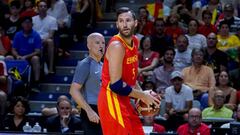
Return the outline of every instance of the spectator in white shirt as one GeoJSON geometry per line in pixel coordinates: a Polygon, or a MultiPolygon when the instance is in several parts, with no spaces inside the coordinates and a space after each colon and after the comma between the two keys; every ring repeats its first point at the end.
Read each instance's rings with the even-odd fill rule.
{"type": "Polygon", "coordinates": [[[59,38],[59,46],[58,50],[59,52],[59,56],[65,55],[63,56],[69,56],[70,54],[68,48],[69,48],[70,34],[69,28],[70,26],[70,15],[68,13],[66,5],[64,1],[62,0],[49,0],[50,4],[49,3],[50,8],[47,10],[47,14],[56,18],[58,26],[58,30],[57,33],[56,33],[59,38]]]}
{"type": "Polygon", "coordinates": [[[204,35],[200,34],[197,32],[199,25],[198,21],[194,19],[193,20],[192,18],[188,24],[188,34],[186,34],[187,38],[188,38],[189,44],[188,48],[192,49],[191,50],[195,48],[199,48],[198,49],[206,47],[207,45],[206,37],[204,35]]]}
{"type": "Polygon", "coordinates": [[[46,55],[47,53],[48,58],[47,63],[48,61],[48,72],[49,74],[54,73],[54,47],[55,49],[54,42],[54,33],[57,29],[58,30],[57,22],[55,18],[49,15],[47,15],[47,3],[43,0],[41,0],[38,5],[38,7],[39,15],[33,17],[33,29],[36,30],[39,34],[42,40],[44,46],[47,50],[46,55]]]}
{"type": "Polygon", "coordinates": [[[183,83],[183,77],[181,72],[179,71],[175,71],[171,73],[171,78],[172,86],[166,88],[165,92],[166,108],[166,112],[165,116],[167,119],[168,131],[170,127],[171,130],[174,130],[180,125],[184,123],[184,119],[187,119],[187,114],[188,112],[192,107],[193,96],[192,89],[188,86],[184,84],[183,83]],[[172,126],[172,123],[175,123],[175,126],[172,126]]]}

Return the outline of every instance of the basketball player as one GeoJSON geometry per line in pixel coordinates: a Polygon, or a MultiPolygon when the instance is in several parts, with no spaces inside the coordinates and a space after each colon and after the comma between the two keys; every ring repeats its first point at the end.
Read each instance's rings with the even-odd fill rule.
{"type": "Polygon", "coordinates": [[[137,22],[135,14],[130,9],[126,7],[121,7],[117,12],[117,20],[116,25],[119,31],[118,35],[113,36],[108,45],[104,59],[102,74],[102,84],[98,99],[98,107],[100,119],[101,124],[104,135],[144,135],[141,123],[137,113],[134,109],[130,103],[130,97],[142,100],[147,106],[154,105],[159,106],[159,100],[151,95],[149,91],[140,91],[136,84],[136,80],[138,72],[137,70],[138,66],[138,57],[137,53],[138,49],[138,42],[137,38],[133,35],[135,27],[137,26],[137,22]]]}

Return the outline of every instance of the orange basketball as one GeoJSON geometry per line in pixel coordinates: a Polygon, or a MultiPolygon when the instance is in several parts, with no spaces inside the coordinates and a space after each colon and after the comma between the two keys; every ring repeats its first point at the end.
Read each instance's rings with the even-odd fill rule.
{"type": "MultiPolygon", "coordinates": [[[[136,108],[140,115],[141,114],[143,116],[153,116],[159,113],[160,110],[160,106],[151,105],[149,109],[146,104],[140,100],[138,100],[136,104],[136,108]]],[[[156,93],[152,91],[150,91],[150,94],[158,99],[159,99],[160,102],[161,100],[160,96],[156,93]]]]}

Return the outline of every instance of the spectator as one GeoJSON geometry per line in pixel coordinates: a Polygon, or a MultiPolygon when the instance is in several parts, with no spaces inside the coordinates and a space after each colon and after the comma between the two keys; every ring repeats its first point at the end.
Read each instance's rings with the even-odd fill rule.
{"type": "Polygon", "coordinates": [[[159,53],[159,58],[161,58],[164,54],[164,53],[168,47],[173,47],[174,45],[173,41],[171,37],[164,34],[164,30],[165,24],[163,19],[161,18],[159,18],[155,20],[154,25],[154,33],[151,35],[152,39],[152,48],[150,48],[154,51],[159,53]]]}
{"type": "Polygon", "coordinates": [[[81,126],[80,119],[75,116],[71,114],[72,108],[72,103],[67,99],[62,99],[64,100],[59,100],[57,103],[57,108],[58,114],[47,118],[46,123],[46,127],[48,132],[68,133],[73,133],[77,130],[80,130],[81,128],[81,126]]]}
{"type": "Polygon", "coordinates": [[[5,32],[3,27],[2,26],[1,24],[0,26],[0,57],[4,57],[3,58],[11,53],[11,41],[8,36],[5,35],[5,32]]]}
{"type": "Polygon", "coordinates": [[[239,18],[235,16],[234,15],[234,8],[232,4],[230,3],[224,5],[224,9],[223,14],[224,18],[220,19],[218,23],[217,24],[219,30],[221,28],[219,27],[222,21],[226,21],[229,27],[229,30],[230,34],[236,34],[238,29],[240,29],[240,18],[239,18]]]}
{"type": "MultiPolygon", "coordinates": [[[[48,116],[46,117],[50,116],[57,115],[58,111],[57,113],[57,108],[55,107],[50,108],[46,107],[42,109],[42,115],[44,116],[48,116]]],[[[78,115],[79,113],[78,109],[73,107],[72,106],[72,110],[71,114],[74,115],[78,115]]],[[[59,96],[57,101],[64,100],[69,100],[67,96],[63,95],[62,95],[60,96],[59,96]]]]}
{"type": "Polygon", "coordinates": [[[216,34],[212,32],[207,36],[207,46],[204,50],[204,59],[206,63],[206,65],[212,68],[214,72],[215,76],[219,75],[220,72],[226,70],[227,70],[227,66],[228,62],[227,55],[223,52],[221,50],[217,49],[217,43],[218,43],[216,34]]]}
{"type": "Polygon", "coordinates": [[[152,132],[161,133],[165,133],[166,130],[165,127],[159,124],[154,121],[156,117],[157,116],[144,116],[143,119],[143,125],[146,126],[152,126],[153,128],[152,127],[152,132]]]}
{"type": "Polygon", "coordinates": [[[13,42],[12,54],[16,59],[27,60],[31,63],[33,70],[34,79],[33,86],[33,91],[39,92],[39,83],[38,85],[40,78],[40,56],[39,58],[41,47],[42,47],[41,42],[41,38],[39,34],[34,30],[32,28],[32,18],[30,17],[25,17],[24,19],[23,17],[22,24],[23,30],[19,31],[15,36],[13,42]]]}
{"type": "Polygon", "coordinates": [[[211,25],[212,13],[208,10],[204,10],[202,13],[202,19],[204,24],[203,24],[199,27],[198,32],[206,37],[212,32],[215,33],[217,33],[217,29],[212,23],[211,25]]]}
{"type": "Polygon", "coordinates": [[[193,98],[192,89],[183,83],[183,77],[181,72],[179,71],[175,71],[171,73],[171,80],[172,86],[168,87],[165,91],[166,109],[167,114],[165,116],[167,119],[168,130],[176,130],[176,128],[185,122],[187,112],[192,108],[192,104],[193,98]],[[174,123],[174,125],[171,124],[174,123]]]}
{"type": "MultiPolygon", "coordinates": [[[[25,0],[18,0],[20,3],[20,11],[21,13],[23,9],[25,4],[25,0]]],[[[10,0],[10,1],[11,1],[12,0],[10,0]]]]}
{"type": "Polygon", "coordinates": [[[164,5],[165,5],[171,8],[175,5],[176,0],[168,0],[166,1],[164,0],[164,5]]]}
{"type": "MultiPolygon", "coordinates": [[[[230,59],[230,61],[234,61],[237,62],[239,61],[237,55],[237,50],[240,46],[240,41],[236,35],[230,35],[229,30],[229,26],[226,21],[222,21],[220,24],[220,31],[218,36],[217,34],[218,40],[217,48],[227,53],[230,59]]],[[[236,68],[233,66],[234,67],[229,67],[229,70],[236,68]]]]}
{"type": "Polygon", "coordinates": [[[63,0],[66,6],[68,14],[69,12],[69,15],[74,7],[74,9],[79,6],[77,3],[79,1],[75,0],[63,0]]]}
{"type": "Polygon", "coordinates": [[[0,105],[0,120],[1,118],[0,125],[0,130],[3,129],[3,121],[1,120],[4,120],[6,112],[7,98],[7,94],[3,91],[0,89],[0,100],[1,104],[0,105]]]}
{"type": "Polygon", "coordinates": [[[67,8],[63,0],[49,0],[48,6],[51,7],[47,10],[47,14],[53,17],[57,20],[58,28],[58,32],[57,30],[56,34],[59,39],[58,44],[59,42],[59,50],[58,48],[59,54],[57,55],[62,56],[70,56],[70,53],[68,49],[69,47],[70,35],[69,30],[70,24],[70,20],[69,15],[67,11],[67,8]]]}
{"type": "Polygon", "coordinates": [[[230,31],[229,27],[230,28],[227,21],[222,21],[219,26],[220,30],[219,28],[219,34],[217,35],[218,41],[217,48],[223,51],[226,51],[230,49],[238,48],[240,46],[240,42],[237,36],[236,35],[232,35],[228,32],[230,32],[229,29],[230,31]]]}
{"type": "Polygon", "coordinates": [[[88,24],[87,25],[88,28],[91,28],[95,26],[96,24],[96,20],[99,19],[100,20],[102,16],[99,12],[101,12],[101,8],[99,4],[99,1],[91,0],[89,2],[90,7],[90,11],[91,15],[90,13],[90,19],[88,24]]]}
{"type": "MultiPolygon", "coordinates": [[[[211,23],[213,25],[214,25],[221,15],[223,10],[222,8],[222,4],[221,4],[220,0],[209,0],[207,5],[203,6],[202,11],[209,10],[210,12],[211,14],[212,12],[211,23]]],[[[202,14],[203,16],[203,13],[202,14]]]]}
{"type": "Polygon", "coordinates": [[[31,122],[29,118],[26,115],[30,110],[29,104],[27,99],[26,99],[22,97],[15,97],[11,100],[10,104],[11,103],[9,107],[10,113],[14,114],[12,115],[8,115],[8,116],[4,121],[4,130],[13,131],[23,131],[23,127],[26,123],[27,122],[31,122]]]}
{"type": "Polygon", "coordinates": [[[32,17],[38,14],[36,13],[34,8],[35,4],[35,0],[24,0],[24,5],[23,10],[20,15],[20,19],[21,18],[28,16],[32,17]]]}
{"type": "MultiPolygon", "coordinates": [[[[240,105],[238,105],[237,107],[237,111],[236,109],[234,120],[235,118],[235,122],[240,122],[240,105]]],[[[230,128],[230,123],[225,123],[227,124],[224,124],[220,127],[223,128],[230,128]]]]}
{"type": "Polygon", "coordinates": [[[192,62],[191,55],[191,51],[193,51],[188,48],[188,39],[185,35],[181,35],[177,38],[176,47],[178,49],[175,49],[176,53],[175,57],[174,58],[174,65],[176,70],[181,71],[186,67],[190,66],[192,62]]]}
{"type": "Polygon", "coordinates": [[[72,20],[71,25],[73,32],[74,36],[74,40],[76,41],[84,39],[83,38],[83,34],[86,30],[88,24],[90,24],[90,19],[92,19],[90,10],[91,6],[93,3],[89,2],[93,0],[73,0],[73,4],[71,11],[72,20]]]}
{"type": "Polygon", "coordinates": [[[9,7],[6,2],[5,2],[1,0],[0,3],[0,19],[1,21],[4,20],[10,16],[10,12],[9,14],[10,10],[9,12],[9,7]]]}
{"type": "Polygon", "coordinates": [[[213,106],[214,104],[213,100],[214,92],[218,90],[219,90],[223,91],[225,98],[224,104],[225,106],[226,107],[232,110],[235,110],[237,101],[237,93],[236,95],[237,91],[235,89],[230,86],[229,74],[225,71],[221,71],[217,79],[217,86],[212,89],[209,91],[209,95],[208,102],[210,106],[213,106]]]}
{"type": "Polygon", "coordinates": [[[9,36],[9,37],[12,41],[14,37],[16,32],[18,32],[21,28],[21,23],[19,14],[20,10],[20,2],[17,0],[13,0],[12,2],[11,0],[10,7],[10,13],[11,13],[9,18],[6,19],[4,23],[4,28],[7,36],[9,36]]]}
{"type": "Polygon", "coordinates": [[[205,0],[193,0],[192,3],[192,17],[198,20],[202,19],[201,18],[201,11],[203,10],[201,10],[203,6],[202,2],[203,3],[202,1],[207,1],[205,0]]]}
{"type": "Polygon", "coordinates": [[[188,38],[189,44],[188,48],[192,49],[196,48],[201,49],[199,48],[203,48],[207,46],[206,37],[203,35],[198,33],[197,31],[199,27],[199,24],[197,20],[193,19],[188,23],[188,34],[186,34],[187,38],[188,38]]]}
{"type": "Polygon", "coordinates": [[[207,103],[208,96],[207,91],[208,93],[209,89],[214,87],[216,82],[215,79],[214,74],[212,69],[204,65],[203,64],[203,59],[204,53],[203,49],[198,49],[194,48],[192,52],[192,66],[184,68],[182,71],[184,80],[184,83],[191,87],[193,90],[194,98],[200,101],[202,109],[208,106],[208,101],[207,103]]]}
{"type": "Polygon", "coordinates": [[[147,36],[152,34],[153,27],[153,23],[149,18],[149,13],[147,9],[145,8],[147,7],[140,7],[138,10],[139,17],[138,20],[137,32],[138,34],[142,34],[143,36],[147,36]]]}
{"type": "Polygon", "coordinates": [[[171,85],[170,78],[171,73],[175,70],[173,63],[173,61],[175,54],[175,50],[172,48],[167,48],[164,54],[163,59],[163,65],[158,67],[159,68],[154,69],[152,75],[153,73],[153,78],[152,78],[154,83],[156,84],[157,90],[156,88],[157,93],[163,94],[164,96],[165,90],[165,89],[171,85]]]}
{"type": "Polygon", "coordinates": [[[150,80],[151,79],[146,79],[142,84],[141,86],[142,90],[151,90],[155,92],[156,92],[156,88],[155,83],[150,80]]]}
{"type": "Polygon", "coordinates": [[[58,26],[61,28],[62,28],[69,25],[69,21],[70,21],[68,17],[69,17],[69,14],[68,14],[66,6],[63,0],[50,0],[48,4],[50,4],[47,6],[51,7],[47,10],[47,14],[51,16],[52,16],[57,19],[58,26]]]}
{"type": "MultiPolygon", "coordinates": [[[[235,90],[240,90],[240,82],[239,84],[240,76],[240,63],[238,63],[238,67],[235,69],[230,71],[229,73],[229,77],[231,81],[233,84],[233,88],[237,89],[235,90]]],[[[240,49],[238,49],[238,54],[237,52],[238,56],[239,61],[240,59],[240,49]]],[[[238,103],[240,103],[239,101],[238,103]]],[[[239,100],[240,102],[240,99],[239,100]]]]}
{"type": "Polygon", "coordinates": [[[238,105],[236,115],[236,119],[235,117],[236,121],[240,122],[240,105],[238,105]]]}
{"type": "Polygon", "coordinates": [[[84,59],[78,64],[73,80],[72,85],[71,83],[70,93],[76,103],[82,108],[81,111],[82,127],[86,135],[101,135],[102,133],[101,125],[100,124],[100,120],[97,107],[97,102],[98,96],[100,89],[101,80],[102,66],[101,58],[102,58],[105,51],[105,40],[102,34],[98,33],[93,33],[88,36],[87,40],[87,44],[89,51],[89,56],[84,59]]]}
{"type": "Polygon", "coordinates": [[[180,24],[179,22],[181,28],[184,30],[188,29],[187,28],[187,25],[192,18],[193,18],[192,13],[192,1],[190,0],[191,1],[185,0],[177,0],[176,3],[177,4],[173,7],[172,12],[174,14],[179,14],[180,18],[179,20],[180,24]]]}
{"type": "Polygon", "coordinates": [[[152,43],[151,38],[152,37],[146,36],[142,38],[140,42],[140,49],[138,56],[139,62],[139,66],[138,70],[139,78],[138,80],[141,82],[148,78],[148,72],[150,72],[154,70],[154,69],[158,64],[159,59],[159,55],[158,53],[151,50],[152,43]]]}
{"type": "Polygon", "coordinates": [[[233,112],[233,111],[225,107],[224,104],[225,98],[226,98],[222,90],[216,90],[214,93],[213,97],[212,101],[213,99],[213,106],[211,106],[207,108],[204,109],[202,113],[203,113],[203,118],[215,117],[218,118],[232,118],[233,112]]]}
{"type": "Polygon", "coordinates": [[[38,32],[42,40],[43,45],[46,51],[47,57],[48,58],[46,62],[48,63],[48,72],[49,74],[53,74],[54,72],[54,58],[55,54],[54,47],[55,49],[54,42],[54,36],[55,30],[56,32],[58,28],[57,24],[57,20],[53,17],[49,15],[47,15],[47,10],[48,10],[46,1],[42,0],[38,3],[38,9],[39,15],[33,17],[33,29],[38,32]]]}
{"type": "Polygon", "coordinates": [[[0,60],[0,90],[5,92],[6,94],[7,92],[7,75],[8,77],[7,68],[5,62],[2,60],[0,60]]]}
{"type": "MultiPolygon", "coordinates": [[[[6,95],[7,92],[6,90],[7,84],[7,71],[6,71],[7,69],[4,61],[0,60],[0,119],[3,120],[6,112],[7,97],[7,93],[6,95]]],[[[1,128],[3,123],[2,122],[4,121],[1,121],[0,124],[0,130],[1,128]]]]}
{"type": "Polygon", "coordinates": [[[238,2],[240,1],[237,0],[220,0],[220,1],[224,7],[226,4],[232,4],[232,5],[234,9],[234,15],[238,16],[239,15],[237,11],[238,6],[238,2]]]}
{"type": "Polygon", "coordinates": [[[191,17],[192,5],[193,4],[192,1],[184,0],[176,0],[176,4],[173,8],[173,11],[175,11],[175,8],[183,7],[186,11],[187,13],[188,11],[188,13],[191,17]]]}
{"type": "Polygon", "coordinates": [[[174,42],[175,45],[176,43],[176,41],[179,36],[184,33],[183,29],[179,26],[179,15],[177,14],[171,14],[167,19],[167,25],[166,23],[167,27],[165,29],[165,31],[164,31],[167,36],[171,36],[174,42]]]}
{"type": "Polygon", "coordinates": [[[202,123],[202,114],[200,109],[197,108],[193,108],[189,110],[188,117],[188,123],[182,125],[177,129],[177,133],[180,135],[190,135],[188,134],[195,135],[199,134],[204,135],[210,135],[210,129],[206,124],[202,123]]]}

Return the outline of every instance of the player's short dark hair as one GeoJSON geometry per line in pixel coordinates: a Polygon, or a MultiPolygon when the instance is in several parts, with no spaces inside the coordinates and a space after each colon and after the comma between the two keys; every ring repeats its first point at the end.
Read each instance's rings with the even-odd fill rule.
{"type": "Polygon", "coordinates": [[[130,12],[131,13],[134,20],[136,20],[136,16],[134,12],[134,11],[127,7],[122,7],[118,9],[116,13],[117,17],[117,19],[119,15],[123,13],[130,12]]]}

